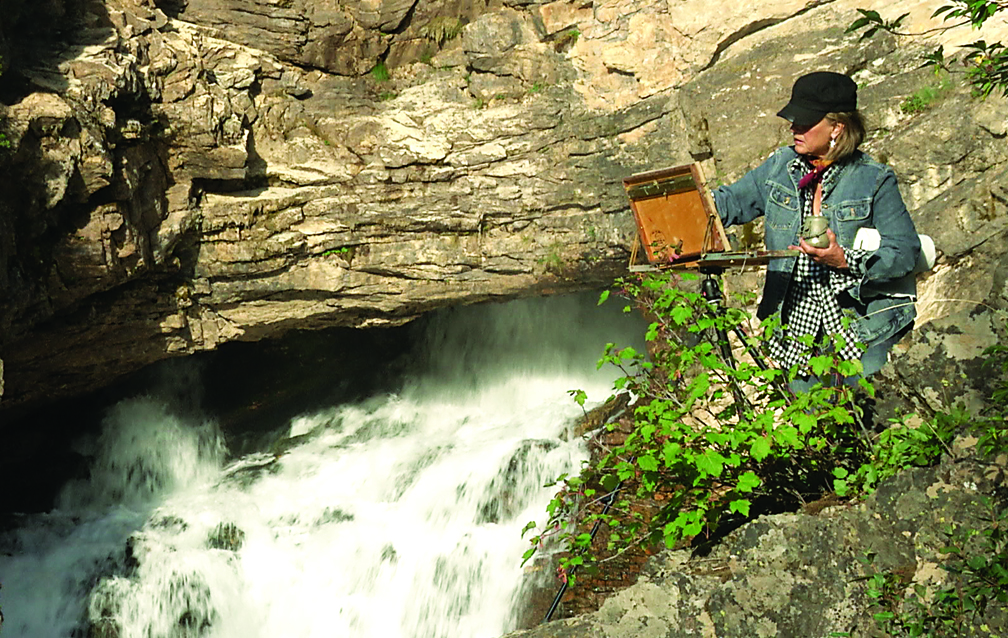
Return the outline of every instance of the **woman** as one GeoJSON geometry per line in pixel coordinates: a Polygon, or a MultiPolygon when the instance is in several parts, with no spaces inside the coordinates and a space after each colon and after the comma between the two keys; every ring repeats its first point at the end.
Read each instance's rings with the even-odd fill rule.
{"type": "Polygon", "coordinates": [[[731,185],[718,188],[713,193],[717,210],[725,226],[745,223],[764,215],[767,250],[798,249],[795,257],[770,260],[757,316],[762,319],[780,310],[784,327],[769,343],[770,356],[783,370],[798,365],[799,375],[791,385],[794,390],[806,389],[819,380],[809,375],[806,365],[812,353],[800,338],[806,336],[841,335],[837,346],[842,359],[862,361],[864,377],[875,373],[885,364],[890,347],[913,326],[916,289],[913,271],[921,247],[918,235],[898,190],[894,171],[857,150],[866,135],[863,120],[857,109],[856,83],[844,74],[818,71],[798,78],[793,87],[790,102],[777,114],[791,123],[794,145],[777,150],[768,160],[731,185]],[[799,236],[805,217],[822,216],[828,220],[827,244],[818,249],[799,236]],[[875,251],[853,249],[855,236],[860,228],[876,228],[881,242],[875,251]],[[868,344],[863,353],[857,342],[868,344]]]}

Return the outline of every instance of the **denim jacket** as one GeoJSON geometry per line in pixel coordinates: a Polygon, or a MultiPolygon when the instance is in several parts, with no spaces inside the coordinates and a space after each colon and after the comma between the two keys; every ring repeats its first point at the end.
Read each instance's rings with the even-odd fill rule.
{"type": "MultiPolygon", "coordinates": [[[[877,162],[858,150],[838,166],[839,172],[833,189],[823,194],[821,209],[842,248],[852,248],[857,229],[868,227],[877,229],[881,238],[880,246],[866,260],[861,281],[841,295],[841,305],[854,321],[855,333],[870,346],[887,339],[911,324],[915,317],[916,280],[913,271],[921,247],[918,235],[898,189],[896,177],[891,168],[877,162]]],[[[793,147],[785,147],[777,150],[762,164],[733,184],[720,187],[713,192],[716,208],[725,226],[747,223],[761,215],[765,217],[765,243],[768,250],[783,250],[799,243],[801,215],[797,184],[788,171],[788,164],[798,156],[793,147]]],[[[797,258],[791,257],[770,260],[763,295],[757,314],[762,319],[781,309],[797,258]]]]}

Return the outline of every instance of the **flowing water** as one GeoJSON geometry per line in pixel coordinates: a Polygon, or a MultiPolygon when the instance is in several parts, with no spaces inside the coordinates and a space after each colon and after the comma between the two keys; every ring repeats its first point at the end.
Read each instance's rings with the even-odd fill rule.
{"type": "Polygon", "coordinates": [[[493,637],[514,629],[530,579],[520,557],[528,546],[520,531],[529,520],[541,520],[553,490],[543,486],[561,473],[576,470],[587,454],[582,440],[564,433],[582,412],[567,391],[584,388],[591,400],[605,400],[616,373],[594,365],[606,341],[632,343],[640,332],[640,323],[612,302],[596,309],[593,296],[573,296],[458,309],[430,321],[408,367],[407,380],[393,392],[310,411],[278,425],[270,446],[234,459],[213,419],[181,415],[153,393],[119,402],[105,415],[100,435],[78,443],[91,458],[90,478],[64,486],[56,509],[44,515],[24,515],[0,539],[0,604],[6,617],[1,635],[31,638],[70,636],[111,638],[266,637],[493,637]]]}

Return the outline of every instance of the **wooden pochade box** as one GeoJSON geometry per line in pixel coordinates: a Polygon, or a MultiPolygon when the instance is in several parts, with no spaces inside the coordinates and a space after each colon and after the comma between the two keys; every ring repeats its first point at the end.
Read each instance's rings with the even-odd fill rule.
{"type": "Polygon", "coordinates": [[[706,189],[702,171],[697,163],[631,175],[623,180],[637,226],[639,243],[643,246],[649,264],[660,265],[682,264],[700,259],[705,253],[726,251],[729,245],[712,200],[706,189]]]}
{"type": "Polygon", "coordinates": [[[637,226],[637,238],[630,256],[630,271],[642,271],[666,268],[701,268],[721,269],[734,266],[765,265],[770,259],[795,255],[794,251],[733,251],[726,234],[699,164],[695,163],[631,175],[623,180],[637,226]],[[643,265],[636,264],[639,246],[643,246],[648,263],[643,265]]]}

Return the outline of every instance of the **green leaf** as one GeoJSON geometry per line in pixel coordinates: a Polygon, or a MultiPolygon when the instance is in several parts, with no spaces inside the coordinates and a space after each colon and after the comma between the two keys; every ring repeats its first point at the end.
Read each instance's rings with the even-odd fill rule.
{"type": "Polygon", "coordinates": [[[645,340],[651,342],[656,340],[658,336],[661,325],[657,322],[652,322],[649,327],[645,335],[645,340]]]}
{"type": "Polygon", "coordinates": [[[815,376],[821,376],[833,367],[833,360],[832,356],[826,355],[822,355],[818,356],[810,357],[809,364],[810,369],[815,376]]]}
{"type": "MultiPolygon", "coordinates": [[[[792,415],[791,421],[798,429],[803,434],[808,434],[817,423],[817,419],[812,415],[802,412],[797,412],[792,415]]],[[[779,430],[784,428],[778,428],[779,430]]]]}
{"type": "Polygon", "coordinates": [[[833,482],[833,489],[836,494],[841,497],[847,496],[849,489],[848,483],[846,480],[837,478],[833,482]]]}
{"type": "Polygon", "coordinates": [[[863,17],[856,20],[847,27],[844,33],[850,33],[858,30],[869,24],[870,20],[867,18],[863,17]]]}
{"type": "Polygon", "coordinates": [[[581,389],[568,391],[573,396],[575,401],[579,406],[584,407],[587,397],[586,393],[581,389]]]}
{"type": "Polygon", "coordinates": [[[696,458],[696,466],[702,473],[716,477],[720,476],[723,470],[724,457],[716,451],[708,449],[696,458]]]}
{"type": "Polygon", "coordinates": [[[673,308],[670,314],[670,318],[678,325],[682,325],[692,317],[693,313],[692,309],[687,306],[678,306],[673,308]]]}
{"type": "Polygon", "coordinates": [[[696,536],[700,534],[703,529],[703,522],[698,520],[690,523],[684,527],[682,533],[683,537],[687,538],[691,538],[696,536]]]}
{"type": "Polygon", "coordinates": [[[530,530],[535,528],[536,526],[536,522],[534,521],[529,521],[523,528],[521,532],[521,536],[524,537],[525,534],[530,530]]]}
{"type": "Polygon", "coordinates": [[[666,442],[663,447],[662,452],[663,461],[667,467],[672,467],[680,457],[682,447],[679,443],[673,442],[666,442]]]}
{"type": "Polygon", "coordinates": [[[941,15],[944,13],[950,13],[956,8],[950,5],[946,5],[939,8],[933,13],[931,17],[932,19],[941,15]]]}
{"type": "Polygon", "coordinates": [[[804,446],[800,438],[798,429],[790,425],[782,424],[773,431],[773,439],[778,445],[785,450],[801,450],[804,446]]]}
{"type": "Polygon", "coordinates": [[[635,472],[634,467],[628,463],[619,463],[616,468],[617,475],[621,481],[627,480],[634,476],[635,472]]]}
{"type": "Polygon", "coordinates": [[[740,475],[735,490],[740,493],[748,493],[750,492],[761,484],[761,480],[751,469],[740,475]]]}
{"type": "Polygon", "coordinates": [[[731,513],[740,513],[748,518],[750,509],[751,502],[746,499],[737,499],[730,502],[729,509],[731,513]]]}
{"type": "Polygon", "coordinates": [[[611,492],[617,488],[619,484],[620,480],[617,476],[611,474],[607,474],[600,479],[600,483],[607,492],[611,492]]]}
{"type": "Polygon", "coordinates": [[[609,298],[610,292],[609,290],[604,290],[600,295],[597,305],[601,305],[609,298]]]}
{"type": "Polygon", "coordinates": [[[837,372],[843,376],[850,377],[858,374],[863,371],[863,365],[858,361],[842,361],[837,364],[837,372]]]}
{"type": "Polygon", "coordinates": [[[641,456],[637,459],[637,463],[640,468],[645,471],[651,471],[649,472],[657,471],[659,467],[658,461],[652,456],[649,454],[641,456]]]}
{"type": "Polygon", "coordinates": [[[757,437],[750,449],[750,453],[757,462],[764,460],[769,454],[771,449],[770,440],[766,437],[757,437]]]}

